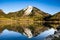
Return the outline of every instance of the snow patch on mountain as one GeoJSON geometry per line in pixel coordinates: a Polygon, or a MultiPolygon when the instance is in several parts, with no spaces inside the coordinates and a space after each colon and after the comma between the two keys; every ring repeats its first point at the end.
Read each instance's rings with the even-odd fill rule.
{"type": "Polygon", "coordinates": [[[23,10],[25,10],[24,15],[29,15],[33,9],[33,7],[32,6],[28,6],[28,7],[23,10]]]}

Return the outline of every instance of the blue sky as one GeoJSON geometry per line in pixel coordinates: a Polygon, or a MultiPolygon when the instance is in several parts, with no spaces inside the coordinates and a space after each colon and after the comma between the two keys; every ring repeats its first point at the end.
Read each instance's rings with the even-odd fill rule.
{"type": "Polygon", "coordinates": [[[17,11],[22,9],[30,5],[38,8],[43,11],[47,13],[53,14],[59,12],[60,12],[60,0],[0,0],[0,9],[2,9],[5,13],[17,11]]]}

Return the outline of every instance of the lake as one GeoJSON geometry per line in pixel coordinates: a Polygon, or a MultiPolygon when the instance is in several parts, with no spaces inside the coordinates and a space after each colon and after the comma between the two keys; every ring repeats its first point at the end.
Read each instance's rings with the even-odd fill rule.
{"type": "Polygon", "coordinates": [[[48,30],[46,30],[38,35],[38,36],[31,38],[26,37],[28,36],[22,35],[22,34],[18,32],[12,31],[6,29],[3,31],[2,32],[1,34],[0,32],[0,40],[43,40],[49,35],[55,34],[54,33],[55,30],[52,28],[48,30]]]}

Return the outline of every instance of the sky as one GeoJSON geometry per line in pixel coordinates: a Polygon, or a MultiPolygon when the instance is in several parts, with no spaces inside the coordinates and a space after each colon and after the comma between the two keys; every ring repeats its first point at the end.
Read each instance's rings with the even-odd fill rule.
{"type": "Polygon", "coordinates": [[[60,0],[0,0],[0,9],[1,9],[6,13],[17,11],[18,11],[27,7],[27,6],[31,6],[36,7],[41,10],[45,12],[50,14],[54,14],[58,12],[60,12],[60,0]]]}

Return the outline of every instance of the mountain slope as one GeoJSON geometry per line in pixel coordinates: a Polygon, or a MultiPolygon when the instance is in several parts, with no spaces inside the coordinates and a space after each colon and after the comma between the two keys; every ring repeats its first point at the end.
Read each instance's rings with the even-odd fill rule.
{"type": "Polygon", "coordinates": [[[3,17],[7,16],[6,15],[0,8],[0,18],[3,17]]]}
{"type": "Polygon", "coordinates": [[[41,21],[45,19],[42,19],[46,17],[50,15],[49,14],[42,11],[35,7],[29,6],[26,8],[16,12],[12,12],[8,13],[7,17],[8,16],[10,16],[11,19],[11,17],[16,18],[22,18],[20,17],[24,18],[29,17],[29,18],[33,18],[35,20],[41,20],[41,21]]]}
{"type": "Polygon", "coordinates": [[[58,21],[60,21],[60,17],[59,19],[60,15],[60,12],[59,12],[55,14],[54,14],[50,19],[58,21]]]}
{"type": "Polygon", "coordinates": [[[53,15],[49,18],[49,21],[51,21],[50,24],[53,28],[57,28],[60,24],[60,12],[57,13],[53,15]]]}

